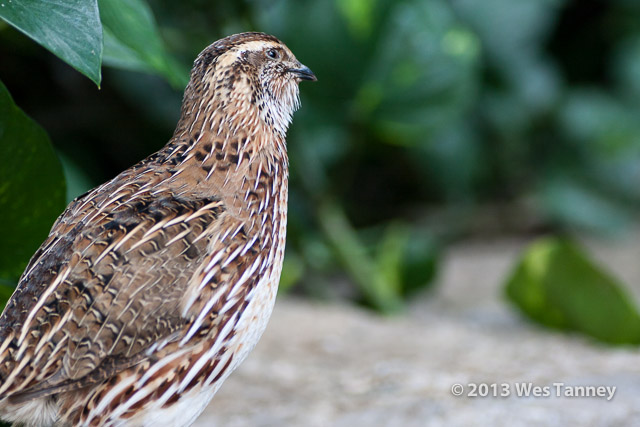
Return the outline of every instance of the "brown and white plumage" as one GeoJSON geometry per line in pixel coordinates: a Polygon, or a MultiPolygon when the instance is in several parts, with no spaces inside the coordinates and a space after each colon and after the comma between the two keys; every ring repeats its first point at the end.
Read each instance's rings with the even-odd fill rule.
{"type": "Polygon", "coordinates": [[[156,153],[101,186],[73,201],[53,226],[49,236],[31,260],[0,319],[0,418],[30,425],[189,425],[194,421],[228,375],[246,357],[261,336],[273,306],[282,265],[285,244],[288,164],[284,134],[298,105],[298,81],[316,79],[277,38],[261,33],[242,33],[219,40],[203,51],[195,62],[184,97],[181,117],[170,143],[156,153]]]}

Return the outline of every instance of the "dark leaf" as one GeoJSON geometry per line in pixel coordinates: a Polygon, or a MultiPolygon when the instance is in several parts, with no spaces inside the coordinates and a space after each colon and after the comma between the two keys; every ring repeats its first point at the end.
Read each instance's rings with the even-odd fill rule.
{"type": "Polygon", "coordinates": [[[31,256],[47,236],[53,222],[65,207],[65,182],[61,165],[44,130],[16,106],[4,85],[0,81],[0,163],[0,241],[0,279],[15,281],[19,277],[31,256]]]}

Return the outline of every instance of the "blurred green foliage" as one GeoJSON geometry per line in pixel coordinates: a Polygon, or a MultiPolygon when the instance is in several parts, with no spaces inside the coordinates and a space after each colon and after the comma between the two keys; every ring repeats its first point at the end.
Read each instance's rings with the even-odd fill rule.
{"type": "MultiPolygon", "coordinates": [[[[100,90],[8,26],[0,27],[0,74],[19,105],[46,128],[63,160],[71,197],[102,182],[162,146],[169,139],[179,113],[181,91],[190,62],[208,43],[234,32],[257,30],[275,34],[320,78],[316,85],[301,85],[303,108],[297,113],[288,139],[291,166],[290,219],[283,288],[299,284],[309,292],[322,295],[346,291],[330,284],[344,271],[357,286],[346,290],[347,296],[383,311],[396,311],[404,300],[433,281],[442,248],[452,240],[478,234],[513,233],[527,234],[574,229],[608,233],[622,232],[635,218],[640,202],[640,120],[640,3],[628,0],[484,0],[344,0],[326,1],[292,0],[250,1],[74,0],[88,11],[93,4],[99,8],[104,40],[104,78],[100,90]]],[[[87,71],[28,31],[23,31],[99,83],[100,67],[87,71]]],[[[64,25],[70,14],[52,14],[49,25],[64,25]]],[[[14,20],[0,9],[0,16],[16,25],[14,20]]]]}

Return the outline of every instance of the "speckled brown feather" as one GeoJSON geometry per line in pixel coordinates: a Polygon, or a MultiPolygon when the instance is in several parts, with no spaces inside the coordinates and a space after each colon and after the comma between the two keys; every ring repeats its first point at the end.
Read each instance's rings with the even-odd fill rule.
{"type": "Polygon", "coordinates": [[[297,107],[297,83],[303,79],[316,79],[277,38],[259,33],[244,33],[223,39],[208,47],[196,60],[184,98],[181,118],[172,139],[162,150],[71,203],[52,228],[48,238],[32,258],[0,320],[0,416],[32,425],[129,425],[190,424],[223,381],[258,341],[271,310],[281,269],[285,238],[288,164],[284,137],[292,114],[297,107]],[[277,50],[279,62],[265,55],[268,49],[277,50]],[[188,417],[188,399],[198,402],[188,417]]]}

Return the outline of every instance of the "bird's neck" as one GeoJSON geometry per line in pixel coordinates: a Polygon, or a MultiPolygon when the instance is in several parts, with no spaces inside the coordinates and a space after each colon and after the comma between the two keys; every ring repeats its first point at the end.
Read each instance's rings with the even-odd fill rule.
{"type": "Polygon", "coordinates": [[[216,147],[218,158],[221,150],[231,156],[236,154],[245,156],[252,153],[261,153],[278,160],[287,160],[285,139],[290,117],[283,113],[279,113],[280,109],[275,103],[267,101],[262,90],[254,89],[250,86],[237,86],[231,91],[225,88],[212,91],[209,97],[188,99],[186,93],[180,118],[173,139],[188,141],[189,145],[194,147],[198,146],[209,152],[209,144],[216,147]]]}
{"type": "Polygon", "coordinates": [[[248,214],[267,212],[275,207],[274,203],[286,202],[286,191],[288,171],[288,161],[284,135],[265,124],[259,115],[259,111],[252,112],[250,107],[244,107],[245,114],[225,114],[229,106],[218,106],[211,114],[206,108],[202,111],[184,114],[173,137],[164,148],[146,161],[162,165],[166,168],[169,178],[162,180],[172,188],[176,194],[189,193],[201,197],[208,197],[214,194],[225,194],[225,204],[234,216],[244,216],[248,214]]]}
{"type": "Polygon", "coordinates": [[[245,169],[262,164],[266,167],[272,163],[287,166],[288,161],[284,134],[275,132],[261,121],[250,117],[231,116],[218,114],[212,116],[202,124],[191,126],[183,132],[175,135],[172,140],[176,144],[184,146],[184,151],[180,157],[180,164],[191,167],[197,167],[205,170],[209,179],[217,171],[223,171],[227,176],[234,173],[243,174],[245,169]]]}

